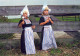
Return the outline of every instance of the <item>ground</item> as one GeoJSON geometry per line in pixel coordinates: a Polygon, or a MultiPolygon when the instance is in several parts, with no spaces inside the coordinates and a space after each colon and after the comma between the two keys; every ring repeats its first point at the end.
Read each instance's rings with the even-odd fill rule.
{"type": "MultiPolygon", "coordinates": [[[[75,47],[71,48],[62,46],[63,47],[58,47],[58,49],[53,49],[55,48],[48,50],[48,52],[37,50],[36,49],[36,54],[34,55],[26,55],[29,56],[80,56],[80,48],[75,47]]],[[[8,49],[10,50],[2,49],[0,51],[0,56],[27,56],[24,54],[22,54],[19,48],[15,48],[17,49],[8,49]]]]}
{"type": "MultiPolygon", "coordinates": [[[[79,39],[76,39],[70,42],[68,42],[66,43],[66,42],[57,41],[58,48],[56,49],[53,48],[48,50],[48,52],[42,51],[42,50],[39,50],[39,39],[37,38],[35,39],[36,53],[35,55],[27,55],[27,56],[80,56],[80,42],[79,39]]],[[[12,34],[8,34],[7,36],[6,34],[2,35],[2,37],[4,37],[4,38],[2,38],[0,39],[0,56],[26,56],[25,54],[21,53],[21,51],[20,51],[20,39],[15,39],[14,36],[12,36],[12,34]],[[5,35],[6,35],[6,36],[5,35]],[[6,38],[5,37],[6,37],[6,38]]],[[[0,36],[1,37],[1,36],[0,36]]],[[[58,39],[59,40],[59,39],[58,39]]]]}

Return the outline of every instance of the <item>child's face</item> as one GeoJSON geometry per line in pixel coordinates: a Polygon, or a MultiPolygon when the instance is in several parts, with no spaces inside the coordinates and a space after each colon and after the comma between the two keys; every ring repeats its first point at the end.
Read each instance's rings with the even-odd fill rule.
{"type": "Polygon", "coordinates": [[[27,13],[23,13],[24,18],[27,18],[27,13]]]}
{"type": "Polygon", "coordinates": [[[48,15],[48,10],[44,10],[43,13],[44,15],[48,15]]]}

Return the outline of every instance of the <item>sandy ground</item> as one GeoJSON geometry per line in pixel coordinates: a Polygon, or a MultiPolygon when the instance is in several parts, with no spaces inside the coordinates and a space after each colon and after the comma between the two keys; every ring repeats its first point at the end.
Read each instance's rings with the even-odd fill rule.
{"type": "MultiPolygon", "coordinates": [[[[61,31],[54,31],[54,34],[55,38],[73,38],[73,37],[69,35],[65,32],[61,31]]],[[[16,33],[14,34],[15,38],[12,39],[20,39],[21,35],[20,33],[16,33]]],[[[37,33],[35,31],[34,33],[34,38],[39,39],[39,37],[37,33]]]]}

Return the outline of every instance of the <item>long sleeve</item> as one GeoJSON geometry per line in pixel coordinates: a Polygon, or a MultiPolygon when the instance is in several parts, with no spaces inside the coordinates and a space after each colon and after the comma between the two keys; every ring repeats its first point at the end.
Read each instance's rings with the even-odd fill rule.
{"type": "Polygon", "coordinates": [[[50,17],[52,21],[54,21],[52,17],[50,17]]]}
{"type": "Polygon", "coordinates": [[[18,24],[19,27],[19,24],[24,20],[21,19],[18,24]]]}
{"type": "Polygon", "coordinates": [[[39,24],[43,22],[44,22],[44,18],[42,16],[39,21],[39,24]]]}

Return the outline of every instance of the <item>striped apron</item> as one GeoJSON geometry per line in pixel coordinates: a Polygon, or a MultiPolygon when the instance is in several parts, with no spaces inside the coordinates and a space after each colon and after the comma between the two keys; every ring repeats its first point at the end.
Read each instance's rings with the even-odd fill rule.
{"type": "Polygon", "coordinates": [[[52,29],[52,26],[50,25],[45,25],[44,28],[43,38],[42,45],[42,50],[46,50],[50,48],[54,48],[52,47],[57,48],[57,46],[56,41],[54,37],[54,33],[52,29]]]}

